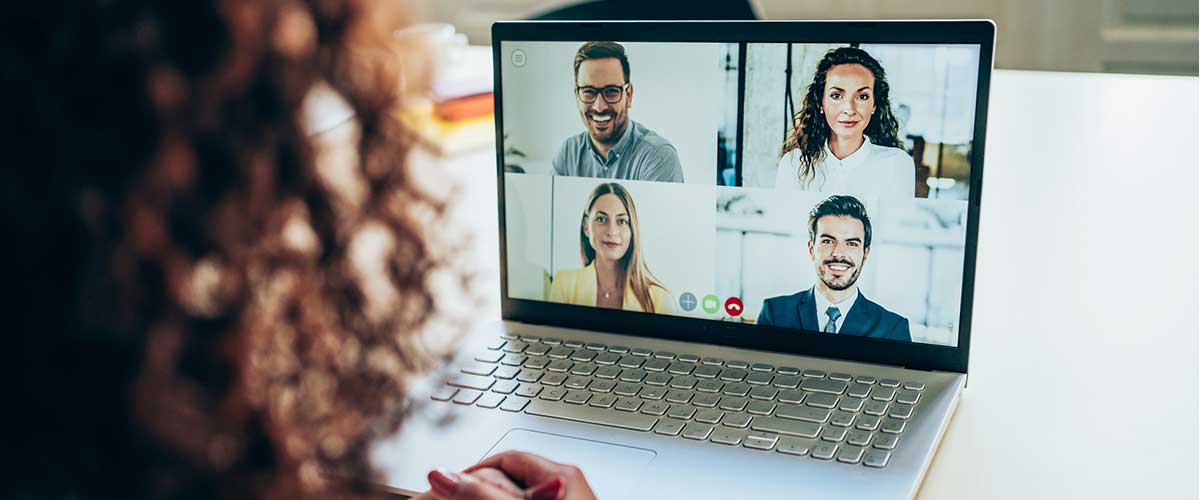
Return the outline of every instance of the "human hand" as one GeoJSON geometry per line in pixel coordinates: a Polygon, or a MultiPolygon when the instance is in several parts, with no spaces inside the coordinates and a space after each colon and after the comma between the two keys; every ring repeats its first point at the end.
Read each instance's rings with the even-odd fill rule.
{"type": "Polygon", "coordinates": [[[503,471],[489,467],[481,467],[468,472],[458,473],[446,471],[432,471],[427,475],[432,489],[412,500],[559,500],[565,482],[557,477],[529,488],[525,489],[513,482],[503,471]]]}
{"type": "Polygon", "coordinates": [[[516,451],[506,451],[487,458],[475,465],[464,470],[465,473],[473,474],[478,471],[492,469],[503,473],[508,479],[524,485],[537,485],[529,491],[536,490],[543,485],[562,484],[554,496],[546,496],[541,498],[560,500],[595,500],[595,496],[581,470],[577,466],[561,464],[531,453],[516,451]]]}

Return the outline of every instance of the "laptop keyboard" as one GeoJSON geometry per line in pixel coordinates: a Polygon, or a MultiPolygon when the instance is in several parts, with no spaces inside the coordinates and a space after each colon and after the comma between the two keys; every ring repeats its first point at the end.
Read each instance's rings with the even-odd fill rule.
{"type": "Polygon", "coordinates": [[[600,425],[712,443],[879,468],[886,467],[908,423],[918,408],[924,388],[922,383],[730,360],[630,347],[506,334],[489,345],[431,396],[434,400],[600,425]]]}

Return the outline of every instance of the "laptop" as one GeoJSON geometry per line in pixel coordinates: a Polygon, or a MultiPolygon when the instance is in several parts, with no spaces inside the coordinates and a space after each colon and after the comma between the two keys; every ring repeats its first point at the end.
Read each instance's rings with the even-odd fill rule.
{"type": "Polygon", "coordinates": [[[529,451],[581,467],[599,498],[914,498],[966,386],[989,82],[993,59],[994,25],[989,21],[776,21],[768,22],[504,22],[493,25],[502,321],[471,337],[447,378],[416,392],[421,408],[399,433],[377,446],[372,455],[387,487],[406,494],[428,490],[425,474],[435,468],[458,470],[505,449],[529,451]]]}

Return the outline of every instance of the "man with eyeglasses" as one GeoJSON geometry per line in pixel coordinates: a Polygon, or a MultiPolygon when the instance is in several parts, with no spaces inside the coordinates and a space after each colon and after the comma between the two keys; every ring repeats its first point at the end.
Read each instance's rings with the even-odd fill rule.
{"type": "Polygon", "coordinates": [[[634,87],[630,80],[630,65],[623,46],[612,42],[587,42],[577,51],[574,62],[575,80],[575,96],[586,132],[568,138],[553,161],[553,166],[557,175],[670,182],[684,182],[683,173],[675,147],[663,137],[629,118],[629,111],[633,104],[634,87]]]}

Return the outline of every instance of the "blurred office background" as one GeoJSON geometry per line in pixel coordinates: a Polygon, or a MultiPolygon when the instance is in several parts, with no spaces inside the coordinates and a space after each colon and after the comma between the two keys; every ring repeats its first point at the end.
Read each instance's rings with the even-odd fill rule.
{"type": "MultiPolygon", "coordinates": [[[[634,18],[634,4],[644,12],[680,10],[680,17],[702,18],[702,12],[755,12],[762,19],[892,19],[991,18],[997,23],[996,67],[1001,69],[1191,75],[1198,72],[1197,29],[1198,9],[1197,0],[852,0],[833,2],[810,0],[735,0],[723,1],[643,0],[636,2],[613,0],[614,18],[634,18]]],[[[581,2],[558,0],[416,0],[412,3],[417,21],[450,22],[474,44],[490,44],[490,24],[497,20],[529,18],[581,2]]]]}

